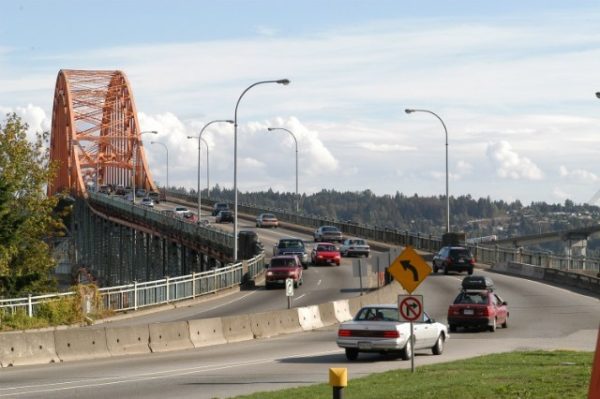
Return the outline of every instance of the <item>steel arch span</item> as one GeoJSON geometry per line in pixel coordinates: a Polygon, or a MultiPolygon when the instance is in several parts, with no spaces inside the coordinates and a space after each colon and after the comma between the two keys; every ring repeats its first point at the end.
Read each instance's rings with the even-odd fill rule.
{"type": "Polygon", "coordinates": [[[100,185],[114,185],[133,186],[150,190],[156,190],[146,159],[132,90],[124,73],[119,71],[59,70],[54,97],[50,147],[50,159],[58,163],[58,170],[54,179],[48,186],[48,196],[67,191],[76,196],[86,196],[88,187],[100,185]]]}

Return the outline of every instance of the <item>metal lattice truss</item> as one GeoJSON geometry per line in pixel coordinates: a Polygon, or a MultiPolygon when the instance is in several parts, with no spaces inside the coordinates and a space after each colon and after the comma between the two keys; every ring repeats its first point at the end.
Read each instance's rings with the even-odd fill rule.
{"type": "Polygon", "coordinates": [[[50,155],[52,161],[58,161],[59,165],[57,175],[48,187],[48,196],[67,191],[74,195],[85,196],[88,187],[101,185],[132,186],[149,190],[156,190],[146,159],[140,132],[135,104],[129,83],[124,73],[120,71],[102,71],[62,70],[58,74],[54,97],[50,155]]]}

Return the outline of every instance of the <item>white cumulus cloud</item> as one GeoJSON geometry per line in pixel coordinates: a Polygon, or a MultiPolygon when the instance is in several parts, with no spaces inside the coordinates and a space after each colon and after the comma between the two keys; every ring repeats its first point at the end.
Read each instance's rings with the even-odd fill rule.
{"type": "Polygon", "coordinates": [[[584,169],[580,169],[568,170],[568,168],[563,165],[559,166],[559,172],[560,176],[568,180],[573,181],[584,183],[588,183],[597,182],[599,179],[597,175],[584,169]]]}
{"type": "Polygon", "coordinates": [[[499,177],[517,180],[521,179],[530,180],[541,180],[543,176],[542,172],[536,164],[528,158],[518,154],[507,141],[499,141],[501,142],[490,143],[487,145],[486,154],[488,158],[496,168],[496,172],[499,177]]]}

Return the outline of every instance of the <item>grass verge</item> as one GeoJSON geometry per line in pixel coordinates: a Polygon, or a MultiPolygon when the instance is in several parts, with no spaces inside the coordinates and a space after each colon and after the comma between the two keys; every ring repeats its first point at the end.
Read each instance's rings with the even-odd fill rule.
{"type": "MultiPolygon", "coordinates": [[[[395,370],[354,379],[348,374],[348,384],[344,392],[344,399],[403,399],[438,398],[485,399],[546,398],[550,399],[587,398],[594,352],[552,351],[534,351],[530,352],[513,352],[489,355],[447,363],[417,367],[415,374],[409,370],[395,370]]],[[[332,389],[327,383],[272,392],[264,392],[235,397],[235,399],[325,399],[332,398],[332,389]]],[[[322,373],[327,373],[328,369],[324,369],[322,373]]]]}

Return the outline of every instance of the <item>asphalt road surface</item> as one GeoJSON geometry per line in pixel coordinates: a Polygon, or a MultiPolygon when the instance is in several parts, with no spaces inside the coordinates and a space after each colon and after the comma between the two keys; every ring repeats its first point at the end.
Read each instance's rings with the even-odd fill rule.
{"type": "MultiPolygon", "coordinates": [[[[327,382],[329,367],[348,367],[349,380],[373,373],[393,369],[410,367],[410,362],[381,356],[376,354],[361,354],[357,362],[346,362],[344,352],[335,345],[336,326],[315,331],[185,351],[36,366],[8,368],[0,369],[0,398],[145,398],[226,398],[241,394],[327,382]]],[[[489,353],[534,349],[566,349],[594,351],[600,318],[600,302],[597,298],[574,293],[567,290],[524,279],[477,270],[477,274],[484,274],[493,277],[499,295],[508,302],[510,314],[508,329],[499,328],[495,333],[471,331],[452,333],[441,356],[433,356],[430,351],[418,351],[415,360],[416,366],[471,357],[489,353]]],[[[425,310],[441,322],[446,322],[446,310],[459,290],[463,275],[433,275],[428,277],[414,293],[424,295],[425,310]]]]}

